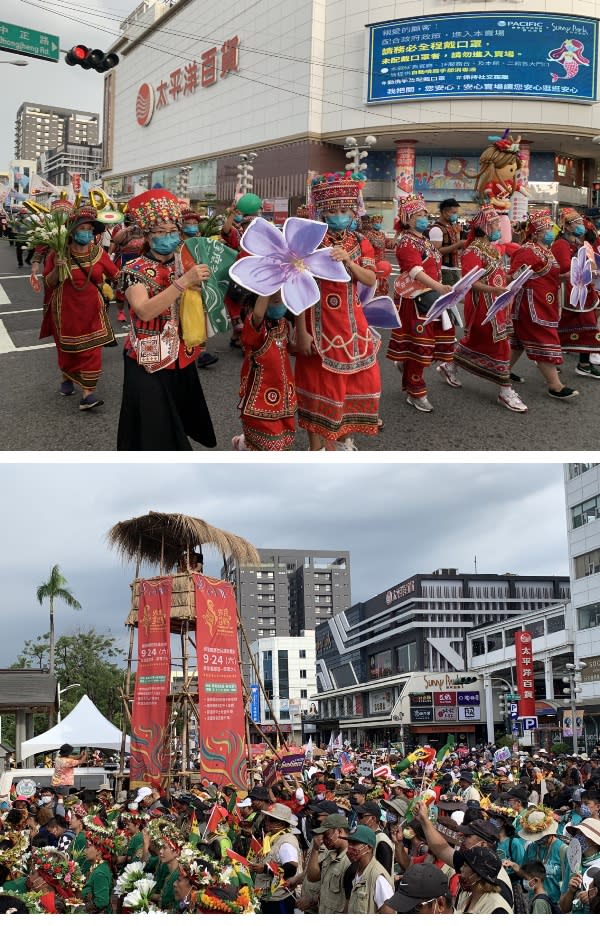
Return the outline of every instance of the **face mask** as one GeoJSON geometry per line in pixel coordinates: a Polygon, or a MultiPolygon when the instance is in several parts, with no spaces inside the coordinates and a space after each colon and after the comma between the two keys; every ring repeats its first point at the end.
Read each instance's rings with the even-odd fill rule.
{"type": "Polygon", "coordinates": [[[373,228],[376,230],[380,230],[382,226],[381,223],[373,223],[373,228]]]}
{"type": "Polygon", "coordinates": [[[79,230],[74,232],[73,239],[77,244],[81,245],[85,245],[91,243],[94,237],[93,231],[89,230],[79,230]]]}
{"type": "Polygon", "coordinates": [[[490,232],[489,237],[489,241],[494,242],[500,240],[501,236],[501,231],[497,229],[490,232]]]}
{"type": "Polygon", "coordinates": [[[330,215],[326,217],[326,222],[329,228],[333,231],[342,231],[347,229],[351,225],[352,217],[348,215],[330,215]]]}
{"type": "Polygon", "coordinates": [[[577,224],[573,229],[573,234],[576,236],[580,236],[584,234],[585,230],[585,226],[582,224],[577,224]]]}
{"type": "Polygon", "coordinates": [[[199,225],[187,225],[183,227],[183,233],[190,235],[197,235],[199,231],[199,225]]]}
{"type": "Polygon", "coordinates": [[[241,223],[241,222],[244,217],[244,216],[240,214],[236,214],[234,218],[234,222],[239,223],[237,224],[241,223]]]}
{"type": "Polygon", "coordinates": [[[587,804],[582,803],[580,807],[580,816],[584,819],[589,818],[591,815],[591,811],[587,804]]]}
{"type": "Polygon", "coordinates": [[[449,222],[452,224],[456,224],[458,220],[458,216],[457,214],[453,214],[449,216],[449,222]]]}
{"type": "Polygon", "coordinates": [[[285,314],[288,308],[282,303],[278,304],[272,304],[268,306],[266,313],[266,317],[275,320],[282,318],[285,314]]]}
{"type": "Polygon", "coordinates": [[[150,244],[152,250],[161,255],[168,255],[174,252],[180,242],[180,237],[178,232],[173,232],[168,234],[152,237],[150,244]]]}
{"type": "Polygon", "coordinates": [[[549,230],[543,233],[543,242],[546,246],[550,246],[554,241],[555,236],[553,231],[549,230]]]}
{"type": "Polygon", "coordinates": [[[424,232],[428,230],[429,226],[429,221],[427,217],[420,217],[416,219],[415,227],[416,231],[420,232],[424,232]]]}
{"type": "Polygon", "coordinates": [[[356,230],[358,226],[358,223],[356,219],[352,219],[349,225],[349,229],[352,231],[356,230]]]}
{"type": "Polygon", "coordinates": [[[43,804],[48,804],[52,801],[52,797],[49,795],[45,795],[40,798],[40,803],[43,804]]]}

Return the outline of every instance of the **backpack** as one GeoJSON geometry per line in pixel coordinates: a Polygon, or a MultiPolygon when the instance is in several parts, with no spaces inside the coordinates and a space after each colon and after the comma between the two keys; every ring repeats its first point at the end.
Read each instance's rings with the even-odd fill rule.
{"type": "Polygon", "coordinates": [[[557,903],[551,900],[548,895],[544,893],[544,894],[535,895],[535,898],[542,898],[547,901],[551,908],[551,914],[562,914],[562,911],[557,903]]]}

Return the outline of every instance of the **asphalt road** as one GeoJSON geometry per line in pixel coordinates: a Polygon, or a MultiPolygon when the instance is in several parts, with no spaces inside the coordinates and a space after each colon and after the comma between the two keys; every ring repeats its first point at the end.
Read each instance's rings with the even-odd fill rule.
{"type": "MultiPolygon", "coordinates": [[[[575,357],[566,357],[563,380],[580,391],[579,397],[565,404],[547,397],[541,375],[529,361],[521,359],[518,370],[527,380],[518,390],[530,411],[526,414],[515,414],[497,404],[495,386],[462,372],[463,389],[449,388],[431,367],[426,374],[434,413],[424,415],[406,404],[396,368],[384,358],[386,336],[385,332],[381,358],[383,389],[380,411],[386,429],[375,438],[356,438],[359,450],[398,451],[597,451],[600,441],[600,383],[575,375],[575,357]]],[[[57,392],[61,381],[52,340],[38,341],[41,317],[40,298],[33,293],[28,283],[29,269],[18,270],[14,248],[10,248],[6,239],[0,239],[0,388],[2,411],[0,418],[0,450],[34,451],[38,450],[105,451],[115,450],[122,378],[122,331],[113,305],[110,312],[120,346],[104,349],[103,373],[98,390],[106,405],[91,412],[79,412],[77,397],[64,398],[57,392]]],[[[220,362],[199,372],[217,435],[217,450],[231,450],[231,437],[241,431],[236,405],[241,353],[229,348],[227,336],[218,336],[208,345],[220,362]]],[[[299,430],[296,444],[298,451],[307,449],[306,435],[299,430]]]]}

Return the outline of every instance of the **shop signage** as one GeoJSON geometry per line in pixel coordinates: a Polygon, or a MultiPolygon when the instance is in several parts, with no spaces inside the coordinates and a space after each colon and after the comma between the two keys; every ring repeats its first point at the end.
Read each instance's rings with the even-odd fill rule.
{"type": "Polygon", "coordinates": [[[463,692],[458,692],[457,695],[458,700],[457,701],[458,705],[480,705],[480,693],[471,691],[465,691],[463,692]]]}
{"type": "Polygon", "coordinates": [[[435,707],[434,712],[434,717],[436,722],[456,722],[458,719],[458,710],[456,706],[451,706],[449,707],[435,707]]]}
{"type": "Polygon", "coordinates": [[[251,720],[258,723],[260,720],[260,689],[258,684],[252,684],[250,687],[250,714],[251,720]]]}
{"type": "Polygon", "coordinates": [[[462,706],[458,708],[458,715],[459,721],[480,721],[480,706],[462,706]]]}
{"type": "Polygon", "coordinates": [[[530,633],[526,631],[515,632],[516,675],[519,700],[519,715],[524,717],[535,716],[535,689],[532,646],[532,638],[530,633]]]}
{"type": "Polygon", "coordinates": [[[410,708],[410,715],[411,723],[429,723],[433,722],[433,708],[410,708]]]}
{"type": "Polygon", "coordinates": [[[409,693],[409,702],[411,706],[417,705],[426,706],[432,705],[434,702],[432,693],[409,693]]]}
{"type": "Polygon", "coordinates": [[[457,15],[445,15],[398,20],[369,26],[369,47],[367,103],[438,97],[496,97],[501,96],[560,99],[570,102],[594,103],[597,97],[597,61],[598,19],[539,13],[516,15],[508,13],[461,13],[457,15]]]}
{"type": "MultiPolygon", "coordinates": [[[[565,710],[563,714],[563,737],[573,737],[572,714],[572,710],[565,710]]],[[[583,724],[584,710],[577,710],[576,715],[577,735],[579,737],[583,735],[583,724]]]]}
{"type": "Polygon", "coordinates": [[[395,703],[391,689],[385,689],[381,691],[369,693],[369,709],[371,714],[376,713],[382,713],[391,711],[395,703]]]}
{"type": "Polygon", "coordinates": [[[151,121],[153,112],[178,102],[182,98],[194,95],[199,88],[206,89],[231,73],[239,72],[239,37],[235,36],[222,44],[220,51],[216,46],[202,53],[199,58],[174,69],[167,77],[163,76],[157,84],[153,86],[146,82],[141,84],[136,99],[136,120],[140,126],[147,126],[151,121]]]}
{"type": "MultiPolygon", "coordinates": [[[[415,583],[413,579],[392,589],[387,591],[385,596],[386,604],[390,605],[395,601],[402,599],[407,595],[415,591],[415,583]]],[[[413,167],[414,165],[414,153],[413,155],[413,167]]]]}
{"type": "Polygon", "coordinates": [[[433,695],[433,703],[437,706],[451,706],[457,704],[457,692],[435,692],[433,695]]]}
{"type": "Polygon", "coordinates": [[[587,657],[586,655],[585,660],[586,664],[585,668],[581,670],[581,676],[582,682],[600,681],[600,657],[587,657]]]}

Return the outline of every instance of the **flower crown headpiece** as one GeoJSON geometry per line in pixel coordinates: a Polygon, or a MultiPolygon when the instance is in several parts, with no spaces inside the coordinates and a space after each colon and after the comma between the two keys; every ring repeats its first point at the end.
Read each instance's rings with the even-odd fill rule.
{"type": "Polygon", "coordinates": [[[517,155],[519,154],[521,137],[519,136],[515,139],[510,136],[510,129],[506,128],[502,136],[488,136],[488,140],[493,143],[497,149],[503,152],[511,152],[517,155]]]}
{"type": "Polygon", "coordinates": [[[52,847],[41,847],[32,849],[32,858],[33,864],[41,877],[54,888],[61,897],[69,897],[77,894],[83,887],[85,883],[85,878],[76,861],[65,856],[52,847]]]}
{"type": "Polygon", "coordinates": [[[29,846],[29,838],[27,833],[14,830],[9,830],[1,833],[2,840],[10,840],[13,845],[9,848],[0,850],[0,863],[13,870],[25,871],[28,854],[29,846]]]}

